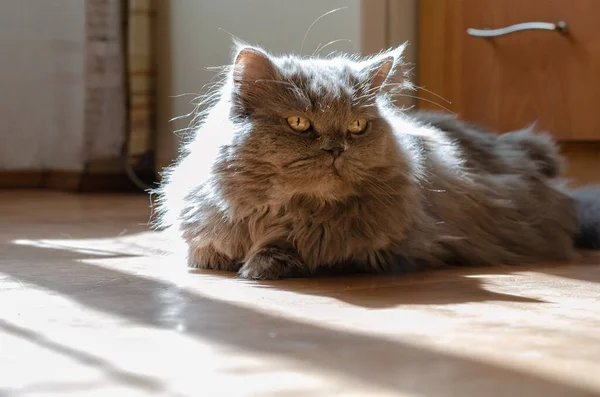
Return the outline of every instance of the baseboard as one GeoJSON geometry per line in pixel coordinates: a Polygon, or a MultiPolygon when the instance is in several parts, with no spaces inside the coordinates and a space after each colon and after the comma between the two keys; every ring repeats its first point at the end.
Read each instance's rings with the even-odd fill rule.
{"type": "Polygon", "coordinates": [[[577,143],[566,142],[561,144],[561,151],[566,160],[564,176],[572,181],[573,186],[579,186],[589,184],[596,184],[600,183],[600,142],[593,142],[577,143]]]}
{"type": "MultiPolygon", "coordinates": [[[[142,190],[131,181],[125,173],[86,173],[74,171],[0,171],[0,189],[46,189],[70,192],[134,192],[142,190]]],[[[154,175],[142,174],[138,176],[143,180],[155,180],[154,175]]]]}
{"type": "Polygon", "coordinates": [[[0,174],[0,188],[24,189],[35,188],[43,188],[47,174],[48,173],[39,171],[2,171],[0,174]]]}

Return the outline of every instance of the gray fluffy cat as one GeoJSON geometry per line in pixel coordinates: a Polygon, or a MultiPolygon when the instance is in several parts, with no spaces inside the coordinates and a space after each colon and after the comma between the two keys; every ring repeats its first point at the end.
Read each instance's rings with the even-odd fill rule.
{"type": "Polygon", "coordinates": [[[402,47],[368,58],[338,57],[325,59],[273,56],[258,48],[240,45],[214,102],[176,164],[166,173],[163,186],[158,190],[160,201],[160,225],[176,231],[186,244],[190,267],[237,271],[243,278],[262,279],[309,275],[323,268],[359,271],[405,271],[447,265],[487,265],[570,259],[574,254],[574,240],[582,247],[598,248],[600,244],[600,189],[593,188],[571,193],[558,182],[562,160],[551,138],[526,130],[496,135],[443,114],[409,114],[394,107],[391,94],[402,85],[390,83],[400,72],[402,47]]]}

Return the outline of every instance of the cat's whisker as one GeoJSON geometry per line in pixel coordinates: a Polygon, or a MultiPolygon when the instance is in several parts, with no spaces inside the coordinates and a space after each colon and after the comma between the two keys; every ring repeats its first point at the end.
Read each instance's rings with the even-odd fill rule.
{"type": "Polygon", "coordinates": [[[193,96],[197,98],[199,94],[200,93],[181,93],[183,94],[173,95],[169,96],[169,98],[174,98],[172,99],[179,98],[187,96],[193,96]]]}
{"type": "Polygon", "coordinates": [[[396,189],[386,182],[380,179],[378,179],[374,181],[371,182],[377,183],[381,185],[386,188],[387,188],[388,191],[395,194],[396,193],[396,189]]]}
{"type": "MultiPolygon", "coordinates": [[[[393,206],[398,204],[397,200],[389,193],[382,187],[377,185],[376,182],[368,178],[363,181],[372,188],[379,192],[382,196],[375,196],[373,197],[377,200],[382,204],[386,204],[386,203],[393,206]],[[386,198],[386,202],[382,201],[382,198],[386,198]]],[[[378,181],[379,184],[382,181],[378,181]]]]}
{"type": "Polygon", "coordinates": [[[409,105],[411,106],[404,104],[398,106],[400,112],[407,112],[412,110],[416,108],[416,105],[409,105]]]}
{"type": "MultiPolygon", "coordinates": [[[[400,86],[403,88],[407,88],[413,90],[421,90],[431,94],[432,95],[442,100],[448,104],[452,104],[453,103],[440,95],[421,86],[417,86],[409,82],[404,82],[402,83],[389,83],[384,85],[384,87],[387,87],[400,86]]],[[[419,97],[419,99],[423,99],[425,98],[419,97]]]]}
{"type": "Polygon", "coordinates": [[[427,99],[422,97],[399,93],[395,93],[394,95],[416,99],[433,104],[441,108],[454,115],[456,115],[457,114],[448,108],[432,100],[427,99]]]}
{"type": "Polygon", "coordinates": [[[322,44],[323,43],[319,43],[316,48],[311,55],[311,57],[315,56],[319,51],[322,44]]]}
{"type": "Polygon", "coordinates": [[[341,7],[327,12],[318,17],[309,27],[306,32],[303,38],[301,45],[300,51],[300,55],[302,55],[304,45],[307,37],[309,33],[315,24],[323,18],[338,11],[344,10],[350,8],[347,6],[345,7],[341,7]]]}
{"type": "Polygon", "coordinates": [[[371,180],[370,182],[371,182],[373,186],[377,186],[382,192],[391,198],[393,197],[391,193],[395,193],[395,190],[388,184],[383,181],[379,180],[375,181],[371,180]]]}
{"type": "Polygon", "coordinates": [[[341,42],[347,42],[353,44],[353,41],[349,39],[336,39],[338,40],[333,40],[319,48],[319,47],[313,52],[312,56],[314,56],[318,55],[320,51],[331,45],[341,42]]]}
{"type": "Polygon", "coordinates": [[[223,73],[227,72],[230,68],[230,66],[228,65],[224,65],[220,66],[212,66],[206,67],[207,70],[212,71],[218,71],[219,73],[223,73]]]}
{"type": "Polygon", "coordinates": [[[430,90],[429,90],[422,86],[418,86],[414,85],[415,89],[424,91],[431,94],[440,99],[444,101],[449,104],[452,104],[452,101],[450,101],[438,94],[430,90]]]}
{"type": "MultiPolygon", "coordinates": [[[[388,195],[383,192],[379,191],[380,195],[372,195],[372,197],[382,205],[385,206],[389,205],[390,206],[394,207],[397,203],[389,198],[388,195]]],[[[377,189],[377,187],[373,186],[370,187],[373,188],[377,189]]]]}
{"type": "Polygon", "coordinates": [[[219,31],[223,32],[227,34],[235,41],[239,43],[244,43],[244,41],[230,32],[220,27],[219,26],[218,31],[219,31]]]}
{"type": "Polygon", "coordinates": [[[390,92],[392,90],[412,90],[414,86],[410,82],[406,81],[405,82],[397,83],[387,83],[381,87],[384,88],[390,88],[390,92]]]}
{"type": "Polygon", "coordinates": [[[333,51],[329,53],[325,56],[325,58],[329,58],[337,52],[338,52],[340,51],[336,50],[334,51],[333,51]]]}

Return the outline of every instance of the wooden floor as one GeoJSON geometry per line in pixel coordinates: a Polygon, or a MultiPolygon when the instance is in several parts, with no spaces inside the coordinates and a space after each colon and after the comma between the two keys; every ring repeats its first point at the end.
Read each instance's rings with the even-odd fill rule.
{"type": "Polygon", "coordinates": [[[573,264],[440,271],[406,276],[379,276],[264,282],[245,281],[223,273],[189,272],[177,257],[160,254],[167,244],[161,235],[146,232],[150,201],[144,196],[80,196],[48,193],[0,191],[0,396],[336,396],[417,396],[421,397],[520,396],[561,397],[600,396],[600,254],[589,253],[573,264]]]}

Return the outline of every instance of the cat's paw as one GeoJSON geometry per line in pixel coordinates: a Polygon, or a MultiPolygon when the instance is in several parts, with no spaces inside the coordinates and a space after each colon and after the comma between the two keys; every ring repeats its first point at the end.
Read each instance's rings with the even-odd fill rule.
{"type": "Polygon", "coordinates": [[[187,262],[188,267],[196,269],[205,269],[229,271],[238,271],[241,265],[241,264],[222,253],[218,252],[211,244],[206,246],[198,247],[190,249],[187,262]]]}
{"type": "Polygon", "coordinates": [[[239,274],[242,278],[262,280],[272,280],[281,278],[298,276],[306,274],[308,270],[302,260],[296,253],[278,248],[263,248],[250,257],[240,269],[239,274]]]}

